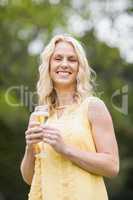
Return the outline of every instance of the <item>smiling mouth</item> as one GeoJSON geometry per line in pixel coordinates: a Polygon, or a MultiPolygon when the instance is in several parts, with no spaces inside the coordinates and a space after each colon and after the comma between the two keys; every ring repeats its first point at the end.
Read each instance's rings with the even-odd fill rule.
{"type": "Polygon", "coordinates": [[[58,71],[55,73],[63,75],[68,75],[73,74],[71,72],[67,71],[58,71]]]}

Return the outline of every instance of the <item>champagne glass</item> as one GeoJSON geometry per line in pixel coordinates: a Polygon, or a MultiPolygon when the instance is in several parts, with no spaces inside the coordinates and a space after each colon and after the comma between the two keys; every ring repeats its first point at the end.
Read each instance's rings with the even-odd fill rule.
{"type": "MultiPolygon", "coordinates": [[[[34,111],[33,113],[34,117],[37,122],[40,122],[40,124],[45,124],[49,116],[49,107],[48,105],[45,105],[41,106],[36,106],[34,111]]],[[[34,151],[35,149],[36,156],[41,157],[41,158],[46,157],[46,154],[44,142],[41,142],[37,143],[34,147],[34,151]]]]}

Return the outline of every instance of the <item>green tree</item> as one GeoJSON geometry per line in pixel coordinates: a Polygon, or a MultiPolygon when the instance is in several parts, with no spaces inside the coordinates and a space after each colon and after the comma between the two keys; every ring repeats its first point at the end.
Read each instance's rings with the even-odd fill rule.
{"type": "MultiPolygon", "coordinates": [[[[39,55],[40,52],[45,46],[49,40],[54,34],[64,32],[71,32],[68,26],[68,22],[70,15],[72,16],[76,13],[86,20],[90,18],[89,13],[85,12],[85,8],[89,5],[88,1],[81,1],[82,5],[82,9],[72,7],[72,1],[42,0],[32,0],[16,1],[2,0],[0,3],[0,42],[1,46],[0,51],[0,56],[1,60],[0,65],[0,122],[1,136],[0,145],[1,149],[0,154],[0,195],[3,195],[5,200],[19,200],[27,199],[27,196],[29,188],[23,181],[21,176],[19,167],[23,156],[25,144],[24,133],[27,126],[29,116],[32,109],[29,97],[35,90],[38,77],[39,55]],[[23,103],[21,94],[22,90],[28,99],[23,99],[23,103]],[[20,106],[12,106],[18,104],[20,106]]],[[[112,200],[125,199],[125,197],[129,200],[133,198],[132,185],[133,182],[131,177],[133,172],[132,152],[133,148],[132,142],[133,138],[132,131],[133,133],[132,122],[133,116],[132,112],[133,108],[133,97],[131,89],[133,69],[131,64],[126,63],[120,56],[119,50],[116,48],[112,48],[97,39],[94,28],[90,29],[86,29],[82,34],[73,33],[74,36],[81,41],[84,45],[89,62],[91,66],[97,73],[97,87],[96,92],[105,102],[111,113],[113,120],[120,152],[121,168],[120,175],[116,178],[112,180],[106,180],[108,191],[112,200]],[[128,96],[128,113],[126,114],[118,111],[116,107],[121,108],[122,93],[122,90],[127,84],[128,88],[127,94],[128,96]],[[112,104],[111,98],[117,89],[120,91],[121,95],[117,95],[114,99],[112,104]]],[[[127,10],[131,12],[132,9],[127,10]]]]}

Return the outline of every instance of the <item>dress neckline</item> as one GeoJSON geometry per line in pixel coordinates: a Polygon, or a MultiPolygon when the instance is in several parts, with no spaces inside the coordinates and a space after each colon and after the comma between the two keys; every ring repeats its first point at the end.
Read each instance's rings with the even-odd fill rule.
{"type": "Polygon", "coordinates": [[[66,109],[67,108],[69,108],[73,107],[80,104],[76,103],[71,103],[73,104],[68,104],[55,107],[55,110],[65,109],[64,108],[66,109]]]}
{"type": "Polygon", "coordinates": [[[79,103],[73,103],[73,104],[61,106],[59,106],[55,108],[54,109],[54,118],[57,120],[63,119],[68,113],[73,111],[77,108],[79,107],[79,103]],[[60,112],[63,108],[63,111],[60,116],[59,112],[59,110],[60,112]]]}

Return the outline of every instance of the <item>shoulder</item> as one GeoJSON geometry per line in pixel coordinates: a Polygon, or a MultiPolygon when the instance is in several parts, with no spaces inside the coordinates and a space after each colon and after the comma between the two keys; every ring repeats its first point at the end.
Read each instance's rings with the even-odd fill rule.
{"type": "Polygon", "coordinates": [[[89,106],[93,106],[93,108],[95,107],[99,108],[97,107],[101,108],[99,107],[104,107],[105,105],[104,101],[99,98],[99,97],[94,96],[90,96],[86,98],[87,105],[89,106]]]}
{"type": "Polygon", "coordinates": [[[88,115],[89,119],[94,119],[92,120],[96,119],[101,118],[99,119],[103,118],[102,119],[106,118],[111,119],[111,116],[107,107],[103,100],[102,101],[99,97],[93,96],[88,97],[86,98],[87,108],[88,115]]]}

